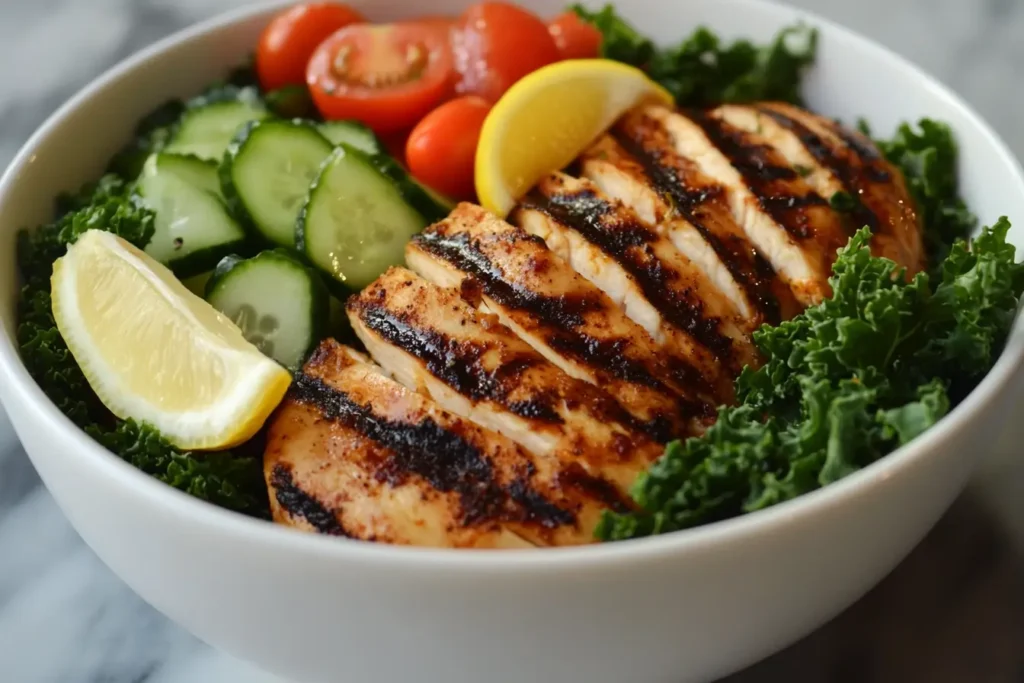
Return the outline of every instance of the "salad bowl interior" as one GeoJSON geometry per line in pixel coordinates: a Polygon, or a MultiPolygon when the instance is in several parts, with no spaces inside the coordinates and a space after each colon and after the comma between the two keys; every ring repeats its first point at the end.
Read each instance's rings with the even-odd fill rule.
{"type": "MultiPolygon", "coordinates": [[[[53,197],[100,175],[107,159],[124,144],[139,118],[170,97],[188,97],[247,58],[267,21],[285,2],[240,9],[171,36],[98,78],[51,117],[24,147],[0,182],[0,397],[35,467],[73,525],[98,556],[146,600],[203,640],[284,676],[301,681],[392,681],[410,677],[433,681],[678,682],[711,680],[751,663],[792,642],[837,614],[883,577],[917,543],[949,505],[1012,409],[1024,346],[1024,330],[1018,322],[998,363],[967,399],[930,431],[893,454],[836,484],[762,512],[666,536],[585,547],[494,553],[395,548],[299,533],[199,502],[140,473],[94,443],[59,412],[33,381],[18,357],[16,232],[51,219],[53,197]]],[[[784,26],[803,20],[820,30],[818,57],[803,86],[808,106],[851,125],[863,117],[875,131],[888,133],[903,121],[929,116],[949,123],[959,143],[961,193],[985,226],[1006,215],[1013,224],[1008,241],[1024,245],[1024,177],[1017,162],[991,129],[956,96],[898,56],[823,19],[760,0],[634,0],[617,8],[643,34],[668,45],[703,23],[726,39],[769,40],[784,26]]],[[[386,21],[421,13],[421,8],[402,0],[351,2],[373,20],[386,21]]],[[[559,1],[525,0],[521,4],[547,17],[563,10],[559,1]]],[[[440,0],[430,7],[437,14],[459,14],[463,1],[440,0]]]]}

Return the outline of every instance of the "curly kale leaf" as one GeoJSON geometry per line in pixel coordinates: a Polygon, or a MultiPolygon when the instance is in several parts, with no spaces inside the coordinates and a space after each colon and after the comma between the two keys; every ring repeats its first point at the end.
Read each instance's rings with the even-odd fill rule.
{"type": "Polygon", "coordinates": [[[135,193],[131,184],[109,173],[96,183],[88,185],[76,193],[62,195],[58,202],[58,214],[62,214],[56,221],[32,230],[21,231],[18,242],[18,263],[25,281],[30,284],[38,284],[36,280],[44,280],[48,283],[54,261],[65,253],[68,246],[89,229],[96,228],[115,233],[130,243],[141,247],[149,242],[155,228],[153,211],[145,206],[135,193]]]}
{"type": "Polygon", "coordinates": [[[148,425],[126,419],[112,429],[104,429],[98,426],[89,426],[85,430],[101,444],[135,467],[169,485],[196,497],[226,508],[267,517],[267,502],[259,458],[241,457],[229,452],[217,452],[198,455],[176,449],[148,425]]]}
{"type": "Polygon", "coordinates": [[[831,280],[833,296],[777,327],[763,327],[754,336],[767,361],[759,370],[746,369],[737,382],[739,406],[723,408],[715,425],[700,437],[670,444],[663,456],[638,478],[631,492],[640,510],[632,514],[606,513],[597,531],[600,538],[612,540],[677,530],[765,508],[833,483],[917,437],[941,419],[955,402],[972,389],[996,359],[1008,336],[1024,286],[1024,264],[1015,262],[1015,248],[1005,241],[1010,224],[1003,218],[972,242],[956,240],[941,268],[941,281],[932,286],[926,273],[909,280],[894,262],[870,255],[868,229],[861,230],[838,255],[831,280]]]}
{"type": "Polygon", "coordinates": [[[782,29],[768,45],[758,46],[746,40],[740,40],[727,44],[707,28],[699,27],[678,45],[663,49],[659,48],[617,15],[611,4],[593,12],[577,4],[570,8],[602,33],[602,57],[627,63],[641,68],[673,94],[678,104],[685,106],[703,106],[726,102],[738,103],[769,99],[801,103],[800,86],[803,74],[815,60],[817,48],[817,31],[801,24],[782,29]]]}
{"type": "Polygon", "coordinates": [[[21,234],[17,259],[25,281],[18,303],[19,321],[17,336],[21,356],[30,374],[59,409],[94,438],[123,459],[172,486],[210,502],[253,515],[266,516],[267,502],[258,456],[230,453],[194,454],[175,449],[148,426],[118,420],[106,409],[95,395],[57,328],[52,311],[50,280],[53,262],[86,230],[95,228],[113,232],[142,249],[153,235],[153,213],[136,201],[129,184],[115,176],[109,175],[77,192],[64,196],[60,207],[63,213],[55,222],[21,234]]]}

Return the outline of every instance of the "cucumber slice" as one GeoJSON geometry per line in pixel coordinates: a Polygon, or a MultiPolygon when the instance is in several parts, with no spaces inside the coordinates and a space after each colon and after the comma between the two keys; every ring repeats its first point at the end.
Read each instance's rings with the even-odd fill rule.
{"type": "Polygon", "coordinates": [[[232,218],[219,195],[216,165],[196,157],[159,153],[150,156],[145,163],[137,185],[143,201],[155,212],[155,228],[153,237],[145,248],[145,252],[170,268],[179,278],[186,278],[212,269],[224,256],[244,249],[247,243],[247,236],[241,225],[232,218]]]}
{"type": "Polygon", "coordinates": [[[321,123],[317,126],[320,133],[334,145],[347,144],[356,149],[372,155],[383,153],[383,147],[377,137],[369,127],[359,121],[336,120],[321,123]]]}
{"type": "Polygon", "coordinates": [[[220,168],[221,185],[232,211],[243,220],[249,223],[271,244],[292,248],[295,243],[296,221],[312,182],[316,178],[322,163],[331,154],[332,146],[312,125],[300,121],[282,120],[265,120],[244,125],[229,147],[220,168]]]}
{"type": "Polygon", "coordinates": [[[372,161],[377,168],[394,182],[407,202],[412,206],[430,223],[439,221],[446,217],[454,207],[454,203],[422,184],[406,172],[398,162],[388,155],[380,154],[372,157],[372,161]]]}
{"type": "Polygon", "coordinates": [[[217,96],[196,98],[188,104],[175,133],[164,151],[173,153],[194,155],[204,159],[220,160],[240,126],[247,122],[267,117],[268,113],[255,88],[229,88],[218,91],[217,96]]]}
{"type": "Polygon", "coordinates": [[[320,275],[284,250],[276,249],[261,252],[248,260],[234,256],[226,257],[217,267],[206,288],[205,300],[237,324],[245,337],[266,355],[291,370],[298,370],[312,348],[325,334],[329,313],[329,298],[320,275]]]}
{"type": "Polygon", "coordinates": [[[388,267],[402,262],[406,241],[428,224],[423,216],[407,203],[394,182],[379,170],[368,155],[344,144],[336,149],[324,164],[310,191],[298,223],[297,234],[297,247],[310,261],[329,275],[335,282],[350,290],[358,290],[370,283],[388,267]]]}

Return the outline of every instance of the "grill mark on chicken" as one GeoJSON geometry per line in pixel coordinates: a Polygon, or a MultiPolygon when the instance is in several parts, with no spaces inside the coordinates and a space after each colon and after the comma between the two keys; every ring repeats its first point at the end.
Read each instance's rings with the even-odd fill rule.
{"type": "Polygon", "coordinates": [[[430,372],[458,392],[476,401],[487,399],[503,405],[511,412],[521,417],[559,424],[564,422],[550,403],[537,400],[509,401],[508,397],[522,373],[540,361],[539,357],[523,356],[509,360],[492,373],[482,365],[481,359],[488,349],[482,345],[457,342],[428,329],[422,329],[413,325],[407,320],[383,307],[361,303],[360,317],[368,327],[387,341],[407,351],[425,363],[430,372]]]}
{"type": "MultiPolygon", "coordinates": [[[[462,524],[475,525],[496,518],[509,519],[505,502],[510,495],[497,484],[492,465],[476,446],[428,417],[417,423],[400,422],[383,419],[342,392],[330,387],[318,378],[300,375],[293,384],[288,396],[299,403],[312,406],[326,419],[339,422],[383,446],[389,453],[374,473],[376,479],[394,486],[402,484],[411,475],[418,475],[439,491],[455,493],[459,498],[462,514],[462,524]]],[[[524,496],[520,488],[520,503],[534,504],[534,508],[526,511],[529,518],[540,522],[547,528],[576,523],[572,513],[554,506],[543,498],[524,496]]]]}
{"type": "MultiPolygon", "coordinates": [[[[663,420],[644,422],[633,417],[611,396],[600,389],[579,380],[573,380],[572,395],[561,396],[554,390],[533,392],[536,398],[521,400],[512,398],[521,383],[522,376],[529,370],[548,361],[531,348],[518,352],[501,351],[505,356],[497,368],[488,368],[483,356],[493,349],[484,344],[456,340],[427,327],[418,325],[407,316],[364,298],[354,297],[348,305],[368,328],[386,341],[406,351],[424,363],[431,374],[462,395],[474,401],[492,401],[520,417],[559,426],[565,424],[556,407],[564,401],[573,410],[584,404],[598,418],[607,423],[618,423],[663,444],[673,436],[663,420]]],[[[381,288],[377,295],[385,295],[387,291],[381,288]]]]}
{"type": "Polygon", "coordinates": [[[317,531],[323,534],[346,537],[350,537],[338,520],[334,512],[330,511],[318,500],[304,491],[295,484],[290,467],[279,462],[272,469],[270,483],[274,490],[274,495],[280,507],[293,517],[304,519],[317,531]]]}
{"type": "Polygon", "coordinates": [[[793,237],[802,242],[808,242],[817,236],[805,210],[812,207],[827,207],[829,202],[808,188],[803,194],[794,194],[789,184],[799,181],[799,174],[790,166],[779,163],[771,146],[753,143],[743,132],[732,127],[699,111],[686,111],[686,116],[701,128],[708,138],[729,161],[739,173],[764,210],[793,237]]]}
{"type": "MultiPolygon", "coordinates": [[[[424,232],[414,238],[415,242],[429,252],[447,261],[476,279],[487,296],[503,306],[528,312],[550,326],[553,331],[544,340],[557,350],[586,363],[606,370],[618,379],[669,392],[669,388],[652,374],[644,364],[624,354],[623,350],[630,342],[626,339],[599,339],[571,330],[584,326],[586,314],[605,310],[604,302],[597,296],[580,295],[555,297],[546,296],[525,288],[518,287],[506,281],[470,236],[464,233],[447,236],[424,232]]],[[[540,238],[523,233],[521,238],[544,244],[540,238]]]]}
{"type": "MultiPolygon", "coordinates": [[[[830,145],[818,134],[798,121],[780,112],[764,107],[757,107],[758,111],[767,116],[796,135],[805,148],[815,160],[834,173],[849,194],[856,199],[859,195],[864,183],[861,175],[874,167],[866,163],[860,170],[856,169],[845,159],[835,153],[830,145]]],[[[849,214],[855,230],[866,225],[873,233],[878,231],[880,222],[879,216],[861,201],[857,201],[849,214]]],[[[889,180],[889,173],[882,171],[884,179],[871,182],[885,182],[889,180]]]]}
{"type": "MultiPolygon", "coordinates": [[[[739,230],[731,234],[717,234],[710,229],[702,214],[704,205],[723,200],[724,188],[716,183],[693,188],[671,162],[682,163],[682,158],[666,159],[666,150],[672,149],[671,144],[652,145],[648,147],[617,126],[611,132],[612,137],[638,162],[651,186],[658,192],[669,199],[671,206],[692,225],[710,246],[767,323],[777,325],[781,320],[780,303],[772,284],[777,281],[777,275],[770,264],[739,230]]],[[[643,122],[664,135],[668,134],[646,116],[643,122]]],[[[723,206],[722,212],[729,214],[728,206],[723,206]]]]}
{"type": "Polygon", "coordinates": [[[559,471],[556,478],[559,486],[584,492],[589,496],[601,502],[603,506],[616,513],[625,514],[635,511],[636,507],[634,503],[617,490],[611,482],[589,475],[579,463],[572,462],[559,471]]]}
{"type": "Polygon", "coordinates": [[[521,203],[524,208],[536,210],[563,225],[570,227],[610,256],[634,278],[646,298],[670,324],[688,333],[725,363],[735,362],[733,341],[717,329],[721,321],[704,315],[704,305],[689,288],[681,294],[669,282],[676,274],[666,270],[650,251],[650,243],[659,239],[657,233],[639,222],[623,223],[611,204],[588,188],[575,191],[551,193],[550,197],[533,190],[521,203]],[[617,221],[614,229],[608,229],[604,220],[617,221]]]}
{"type": "MultiPolygon", "coordinates": [[[[365,290],[350,299],[346,308],[354,329],[386,371],[408,387],[430,397],[448,410],[511,439],[547,463],[557,462],[559,467],[577,461],[590,475],[608,480],[625,493],[642,469],[662,454],[664,446],[644,432],[641,426],[608,391],[567,374],[498,322],[496,316],[475,310],[459,297],[458,289],[432,285],[403,268],[392,267],[365,290]],[[494,392],[475,399],[454,388],[428,368],[429,354],[425,359],[398,343],[391,342],[367,323],[368,312],[385,308],[396,317],[406,318],[408,326],[419,327],[449,339],[452,347],[473,342],[487,349],[472,370],[490,378],[482,383],[494,392]],[[531,417],[530,411],[518,410],[515,401],[540,406],[558,418],[558,422],[531,417]],[[503,370],[508,363],[526,360],[529,369],[507,383],[501,377],[512,373],[503,370]]],[[[457,356],[448,356],[453,363],[461,362],[457,356]]]]}

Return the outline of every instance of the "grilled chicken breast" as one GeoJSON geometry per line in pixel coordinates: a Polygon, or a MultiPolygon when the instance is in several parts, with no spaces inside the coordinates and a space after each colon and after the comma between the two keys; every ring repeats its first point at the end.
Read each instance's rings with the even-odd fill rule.
{"type": "Polygon", "coordinates": [[[570,376],[518,338],[494,316],[478,312],[461,298],[458,291],[430,284],[404,268],[392,268],[362,292],[348,300],[348,314],[354,330],[376,360],[399,382],[428,395],[447,410],[505,435],[539,457],[557,461],[559,468],[577,469],[589,477],[605,479],[624,496],[638,473],[662,453],[652,426],[640,424],[606,391],[570,376]]]}
{"type": "Polygon", "coordinates": [[[754,245],[791,289],[802,305],[814,304],[830,294],[827,280],[836,251],[847,242],[850,232],[826,198],[818,194],[805,180],[760,134],[744,130],[701,111],[675,112],[665,107],[652,106],[643,108],[642,113],[661,123],[670,134],[679,155],[692,159],[703,173],[727,188],[727,197],[734,217],[754,245]]]}
{"type": "Polygon", "coordinates": [[[905,265],[910,276],[924,268],[924,254],[917,214],[901,174],[881,157],[870,141],[858,133],[846,130],[833,121],[785,103],[763,103],[756,106],[725,105],[712,111],[711,115],[745,131],[757,133],[781,154],[792,167],[800,169],[809,185],[823,198],[844,191],[857,201],[846,218],[853,228],[869,227],[873,233],[872,252],[905,265]]]}
{"type": "Polygon", "coordinates": [[[626,313],[669,349],[686,355],[720,385],[730,382],[744,365],[757,365],[757,355],[749,337],[751,330],[732,304],[691,261],[668,240],[642,221],[631,209],[604,194],[590,181],[556,173],[538,183],[535,193],[522,202],[510,219],[545,240],[550,248],[571,262],[578,271],[597,285],[615,300],[623,303],[626,313]]]}
{"type": "Polygon", "coordinates": [[[764,323],[775,324],[796,314],[801,308],[787,285],[758,251],[732,215],[725,188],[702,173],[693,162],[677,154],[670,136],[659,123],[639,112],[630,112],[618,123],[609,135],[602,136],[579,160],[582,173],[605,193],[632,208],[643,221],[665,236],[699,268],[752,326],[764,323]]]}
{"type": "Polygon", "coordinates": [[[777,324],[830,294],[828,278],[837,250],[865,224],[873,231],[872,249],[915,272],[925,266],[918,214],[901,176],[864,137],[792,105],[771,102],[682,111],[645,103],[629,112],[564,171],[548,175],[523,199],[505,222],[470,204],[460,204],[448,218],[424,230],[406,248],[407,268],[392,268],[345,304],[349,320],[374,361],[330,340],[323,343],[300,375],[271,423],[264,465],[275,521],[308,530],[392,543],[453,547],[502,548],[588,543],[603,508],[630,511],[629,488],[671,439],[700,433],[713,418],[712,404],[732,401],[733,380],[742,367],[760,362],[750,334],[762,323],[777,324]],[[830,202],[837,192],[851,195],[846,207],[830,202]]]}
{"type": "Polygon", "coordinates": [[[294,383],[270,426],[264,464],[273,517],[277,522],[311,531],[380,542],[445,547],[505,548],[588,543],[604,503],[579,485],[578,481],[523,450],[507,438],[444,411],[435,402],[400,385],[332,339],[321,344],[294,383]]]}
{"type": "Polygon", "coordinates": [[[607,296],[546,247],[543,241],[471,204],[462,203],[443,221],[430,227],[407,244],[406,260],[411,269],[437,285],[460,289],[463,300],[482,311],[495,314],[503,324],[569,375],[603,387],[635,418],[653,427],[659,441],[695,434],[715,409],[707,384],[691,366],[678,371],[658,356],[658,350],[647,332],[624,315],[607,296]]]}

